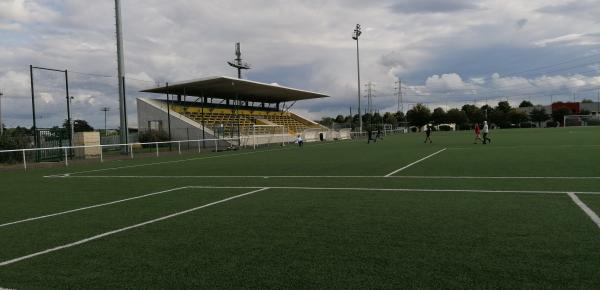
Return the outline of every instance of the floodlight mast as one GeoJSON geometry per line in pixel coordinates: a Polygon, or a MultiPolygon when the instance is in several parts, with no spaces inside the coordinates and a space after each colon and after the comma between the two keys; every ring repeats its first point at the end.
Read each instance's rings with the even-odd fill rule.
{"type": "Polygon", "coordinates": [[[359,38],[362,33],[360,24],[356,24],[356,27],[353,33],[352,38],[357,41],[356,42],[357,54],[356,52],[357,60],[357,65],[358,85],[357,83],[358,91],[357,90],[358,98],[358,105],[359,125],[359,133],[363,133],[362,132],[363,123],[362,125],[361,106],[361,91],[360,70],[359,49],[359,38]]]}
{"type": "Polygon", "coordinates": [[[110,110],[110,108],[108,107],[102,107],[100,111],[104,112],[104,130],[105,136],[108,136],[107,131],[107,114],[110,110]]]}
{"type": "MultiPolygon", "coordinates": [[[[127,116],[126,107],[125,86],[124,82],[125,74],[123,51],[122,28],[121,13],[121,9],[120,0],[115,0],[116,35],[117,53],[118,74],[119,96],[120,125],[120,140],[123,145],[129,142],[128,137],[128,131],[127,116]]],[[[123,153],[127,153],[128,151],[127,147],[124,147],[122,151],[123,153]]]]}
{"type": "Polygon", "coordinates": [[[1,104],[3,93],[1,89],[0,91],[0,136],[4,135],[3,134],[3,130],[2,117],[2,108],[1,104]]]}
{"type": "Polygon", "coordinates": [[[237,42],[235,48],[235,52],[236,58],[232,61],[228,61],[227,63],[232,67],[236,68],[238,73],[238,79],[241,79],[242,77],[241,71],[245,69],[246,70],[247,70],[251,68],[249,64],[242,61],[240,44],[241,43],[237,42]]]}

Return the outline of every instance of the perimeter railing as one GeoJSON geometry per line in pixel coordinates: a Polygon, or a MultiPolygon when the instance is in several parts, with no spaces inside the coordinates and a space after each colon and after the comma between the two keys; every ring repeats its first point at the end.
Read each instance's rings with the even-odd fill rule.
{"type": "Polygon", "coordinates": [[[191,152],[199,153],[208,152],[216,152],[246,148],[254,149],[275,144],[283,146],[287,143],[293,142],[293,138],[287,134],[276,134],[274,135],[266,135],[244,136],[229,138],[202,139],[153,142],[138,142],[119,144],[50,147],[46,148],[31,148],[7,150],[0,150],[0,168],[21,167],[26,170],[32,165],[64,163],[64,166],[69,166],[70,162],[77,161],[103,162],[107,160],[133,159],[137,156],[143,157],[154,156],[158,157],[165,154],[178,155],[191,152]]]}

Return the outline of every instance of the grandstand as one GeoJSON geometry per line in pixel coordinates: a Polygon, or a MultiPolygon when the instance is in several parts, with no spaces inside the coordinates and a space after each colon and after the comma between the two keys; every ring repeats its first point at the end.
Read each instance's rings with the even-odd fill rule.
{"type": "Polygon", "coordinates": [[[329,97],[326,95],[282,86],[226,77],[210,77],[206,78],[176,83],[145,90],[143,92],[162,94],[167,96],[166,100],[138,98],[138,123],[141,131],[154,130],[170,131],[172,140],[184,140],[197,137],[201,139],[240,136],[268,136],[274,134],[282,134],[291,139],[297,134],[303,134],[305,130],[327,130],[327,128],[288,110],[298,101],[329,97]]]}

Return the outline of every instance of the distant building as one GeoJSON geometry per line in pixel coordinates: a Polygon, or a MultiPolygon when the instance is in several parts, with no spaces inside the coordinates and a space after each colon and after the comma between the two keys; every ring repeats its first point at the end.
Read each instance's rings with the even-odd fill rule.
{"type": "MultiPolygon", "coordinates": [[[[590,112],[590,115],[595,116],[600,116],[600,102],[591,102],[587,103],[577,102],[556,102],[546,106],[538,105],[530,107],[525,107],[515,108],[519,111],[529,114],[532,110],[537,109],[545,109],[546,113],[550,115],[552,111],[560,109],[565,107],[571,110],[573,115],[579,115],[583,111],[590,112]]],[[[549,120],[543,124],[542,122],[542,127],[546,127],[549,122],[553,122],[553,120],[549,120]]]]}

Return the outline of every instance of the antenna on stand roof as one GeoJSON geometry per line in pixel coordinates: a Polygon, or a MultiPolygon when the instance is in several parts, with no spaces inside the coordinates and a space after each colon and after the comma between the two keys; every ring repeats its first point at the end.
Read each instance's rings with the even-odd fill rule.
{"type": "Polygon", "coordinates": [[[241,71],[245,69],[246,70],[250,69],[250,65],[249,64],[242,61],[241,54],[240,44],[238,41],[236,44],[235,52],[236,58],[232,61],[228,61],[228,64],[232,67],[236,68],[238,73],[238,78],[240,79],[242,78],[241,71]]]}

